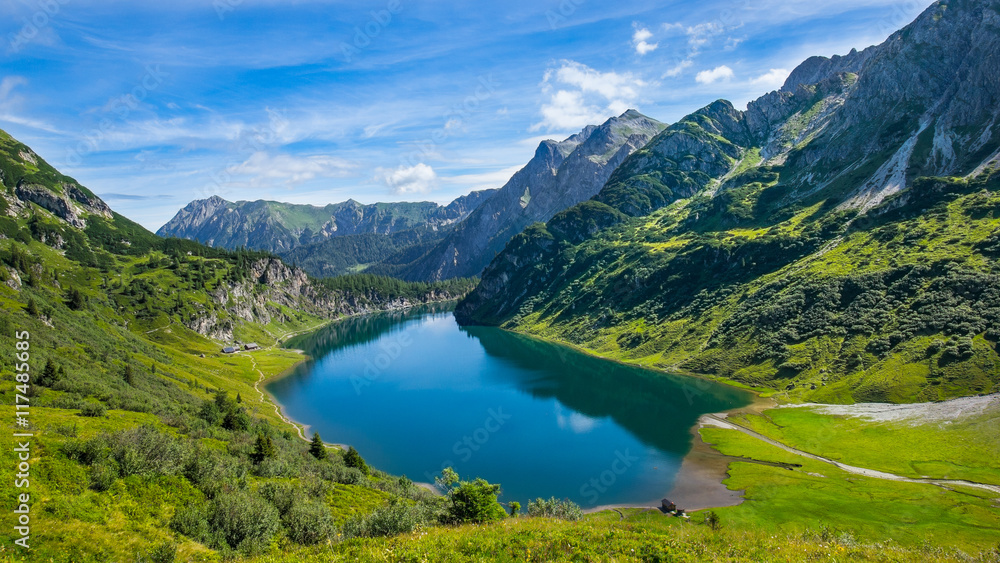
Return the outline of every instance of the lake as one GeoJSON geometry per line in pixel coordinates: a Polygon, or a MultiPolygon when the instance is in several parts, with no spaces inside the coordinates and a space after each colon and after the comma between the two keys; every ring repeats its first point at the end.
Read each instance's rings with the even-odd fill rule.
{"type": "Polygon", "coordinates": [[[319,432],[325,441],[352,445],[377,469],[431,483],[443,467],[452,466],[464,480],[480,477],[502,485],[502,501],[526,501],[538,497],[570,498],[585,508],[613,504],[655,504],[670,490],[681,461],[691,446],[690,430],[701,414],[745,406],[752,401],[749,393],[709,381],[654,372],[592,357],[569,348],[489,327],[459,327],[447,305],[426,307],[348,319],[285,343],[287,347],[303,349],[313,359],[298,366],[290,375],[268,383],[267,389],[292,418],[319,432]]]}

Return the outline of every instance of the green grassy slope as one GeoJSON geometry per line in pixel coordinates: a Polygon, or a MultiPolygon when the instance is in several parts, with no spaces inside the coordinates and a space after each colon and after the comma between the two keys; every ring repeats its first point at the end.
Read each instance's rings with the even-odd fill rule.
{"type": "Polygon", "coordinates": [[[521,243],[536,249],[532,268],[507,271],[512,284],[530,288],[515,313],[490,317],[501,305],[482,304],[479,320],[584,347],[607,357],[668,369],[718,377],[791,399],[833,402],[934,400],[1000,390],[997,321],[1000,317],[1000,269],[997,264],[997,233],[1000,226],[1000,173],[973,179],[925,179],[915,185],[920,197],[896,196],[862,219],[817,203],[781,220],[747,222],[736,227],[719,228],[698,198],[683,200],[645,217],[631,219],[577,245],[566,244],[553,234],[545,247],[529,239],[542,240],[545,229],[524,235],[521,243]]]}
{"type": "MultiPolygon", "coordinates": [[[[902,545],[952,546],[972,553],[996,543],[1000,533],[1000,516],[996,513],[997,493],[966,486],[937,487],[933,485],[895,482],[852,475],[831,465],[794,455],[732,429],[702,427],[701,435],[723,453],[759,460],[801,464],[792,471],[753,463],[734,463],[729,468],[728,488],[745,490],[746,503],[717,511],[725,525],[781,533],[799,532],[818,522],[832,529],[849,532],[857,539],[891,537],[902,545]]],[[[782,408],[732,417],[733,421],[790,446],[856,466],[914,478],[931,477],[969,480],[989,484],[1000,484],[996,425],[1000,412],[995,403],[992,408],[971,414],[955,412],[944,419],[915,418],[887,421],[821,413],[810,407],[782,408]]]]}

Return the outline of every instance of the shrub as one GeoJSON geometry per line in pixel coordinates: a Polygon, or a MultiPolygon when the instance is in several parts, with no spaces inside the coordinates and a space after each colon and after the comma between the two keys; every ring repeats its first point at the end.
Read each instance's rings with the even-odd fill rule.
{"type": "Polygon", "coordinates": [[[147,558],[152,563],[173,563],[176,561],[177,553],[177,544],[167,542],[157,546],[148,551],[147,558]]]}
{"type": "Polygon", "coordinates": [[[103,463],[99,463],[92,466],[90,476],[90,488],[96,491],[101,492],[108,490],[114,483],[118,476],[118,470],[110,464],[103,463]]]}
{"type": "Polygon", "coordinates": [[[60,447],[62,451],[68,458],[88,466],[97,463],[98,461],[106,459],[108,450],[105,436],[99,436],[89,440],[79,440],[77,439],[69,440],[60,447]]]}
{"type": "Polygon", "coordinates": [[[292,507],[295,502],[297,492],[291,484],[287,483],[269,481],[260,485],[258,492],[262,497],[276,507],[279,512],[280,516],[284,517],[292,507]]]}
{"type": "Polygon", "coordinates": [[[244,553],[252,553],[257,552],[267,545],[280,528],[278,512],[271,504],[256,496],[242,492],[224,493],[216,497],[209,506],[207,513],[208,526],[219,548],[224,547],[222,543],[231,548],[244,553]]]}
{"type": "Polygon", "coordinates": [[[170,475],[176,474],[183,468],[188,451],[184,444],[172,436],[162,433],[152,426],[144,426],[112,434],[108,438],[112,458],[118,466],[120,476],[161,474],[170,475]]]}
{"type": "Polygon", "coordinates": [[[225,416],[222,423],[223,428],[234,431],[245,431],[249,430],[252,421],[244,409],[241,407],[229,411],[225,416]]]}
{"type": "Polygon", "coordinates": [[[426,520],[424,511],[419,506],[409,506],[402,502],[396,502],[387,506],[377,509],[370,514],[353,516],[346,521],[343,527],[343,534],[345,538],[390,536],[412,532],[426,520]]]}
{"type": "Polygon", "coordinates": [[[90,417],[104,417],[107,409],[103,403],[87,402],[81,407],[81,416],[90,417]]]}
{"type": "Polygon", "coordinates": [[[300,500],[293,503],[282,519],[287,535],[292,541],[304,545],[314,545],[332,537],[334,530],[334,524],[329,508],[320,501],[304,501],[300,500]]]}
{"type": "Polygon", "coordinates": [[[205,507],[196,505],[190,505],[177,508],[169,524],[170,528],[176,532],[197,541],[205,542],[209,535],[209,527],[205,507]]]}
{"type": "Polygon", "coordinates": [[[447,518],[450,522],[459,523],[475,522],[480,523],[500,520],[506,517],[506,512],[497,501],[497,495],[500,488],[500,484],[492,484],[481,478],[477,478],[474,482],[461,482],[448,493],[449,502],[447,518]]]}
{"type": "Polygon", "coordinates": [[[582,509],[575,503],[569,500],[559,500],[552,496],[550,499],[537,498],[528,504],[528,515],[534,517],[543,517],[558,518],[573,521],[578,520],[582,518],[582,509]]]}

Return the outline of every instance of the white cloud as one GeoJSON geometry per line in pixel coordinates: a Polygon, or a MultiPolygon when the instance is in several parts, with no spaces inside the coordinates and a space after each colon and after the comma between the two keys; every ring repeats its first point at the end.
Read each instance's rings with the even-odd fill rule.
{"type": "Polygon", "coordinates": [[[549,100],[541,106],[542,121],[531,126],[530,131],[579,129],[589,124],[599,123],[614,115],[622,113],[637,100],[640,89],[647,84],[630,73],[601,72],[574,61],[563,61],[560,68],[547,70],[542,83],[543,93],[549,93],[549,100]],[[553,84],[559,84],[566,87],[553,91],[553,84]]]}
{"type": "Polygon", "coordinates": [[[381,123],[379,124],[374,124],[368,125],[363,128],[363,137],[367,139],[374,137],[379,134],[382,130],[390,124],[388,123],[381,123]]]}
{"type": "Polygon", "coordinates": [[[725,65],[723,65],[710,70],[705,70],[698,73],[695,78],[696,82],[703,84],[711,84],[721,80],[729,80],[734,77],[734,73],[731,68],[725,65]]]}
{"type": "Polygon", "coordinates": [[[436,186],[438,178],[432,167],[424,163],[419,163],[411,167],[401,166],[395,169],[377,168],[375,172],[376,180],[383,182],[393,194],[403,194],[428,193],[436,186]]]}
{"type": "Polygon", "coordinates": [[[343,159],[326,156],[309,156],[301,157],[284,154],[273,154],[263,151],[259,151],[251,155],[247,160],[231,169],[232,174],[251,176],[250,187],[269,187],[279,183],[289,188],[318,177],[340,177],[348,175],[354,168],[354,164],[343,159]]]}
{"type": "Polygon", "coordinates": [[[771,69],[766,73],[758,77],[751,79],[750,83],[754,85],[766,87],[770,89],[776,89],[781,87],[789,75],[791,71],[781,68],[776,69],[771,69]]]}
{"type": "Polygon", "coordinates": [[[640,56],[657,49],[659,43],[649,43],[648,40],[654,35],[646,28],[637,28],[633,35],[632,40],[633,45],[636,51],[640,56]]]}
{"type": "Polygon", "coordinates": [[[678,76],[685,70],[693,65],[693,61],[690,59],[686,59],[679,62],[664,72],[661,78],[675,77],[678,76]]]}
{"type": "Polygon", "coordinates": [[[690,26],[686,26],[675,23],[671,23],[663,24],[662,29],[667,32],[674,32],[678,31],[687,36],[689,46],[694,52],[698,51],[709,43],[711,39],[725,31],[725,27],[720,22],[708,22],[690,26]]]}

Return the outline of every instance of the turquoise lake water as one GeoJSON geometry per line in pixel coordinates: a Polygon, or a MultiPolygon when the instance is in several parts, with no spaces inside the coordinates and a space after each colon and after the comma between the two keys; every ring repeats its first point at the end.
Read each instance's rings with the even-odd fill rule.
{"type": "Polygon", "coordinates": [[[656,502],[670,490],[681,461],[691,446],[690,429],[700,415],[748,405],[752,397],[744,391],[702,380],[648,371],[588,356],[571,349],[492,328],[459,326],[447,307],[429,307],[349,319],[288,342],[286,346],[305,350],[312,358],[288,376],[269,383],[266,389],[284,406],[289,416],[319,432],[325,441],[353,445],[375,468],[430,483],[443,467],[451,466],[465,479],[480,477],[502,485],[502,501],[521,501],[542,497],[570,498],[585,508],[602,505],[656,502]]]}

